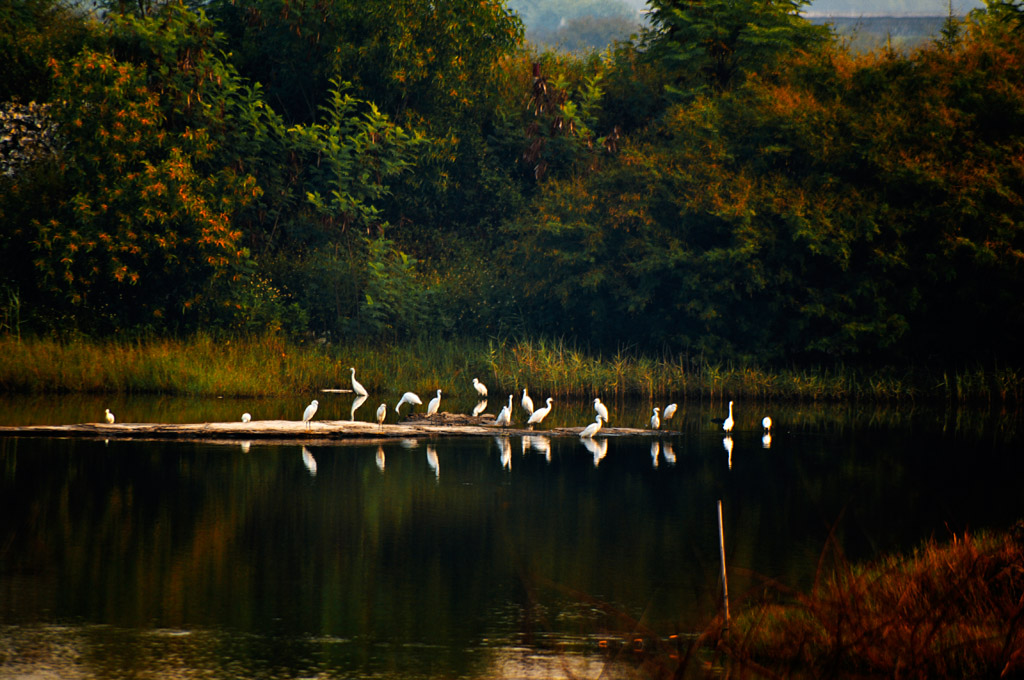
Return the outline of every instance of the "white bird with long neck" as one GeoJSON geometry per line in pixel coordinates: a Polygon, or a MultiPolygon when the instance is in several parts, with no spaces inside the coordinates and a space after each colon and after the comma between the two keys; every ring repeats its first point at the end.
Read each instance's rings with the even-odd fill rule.
{"type": "Polygon", "coordinates": [[[729,414],[727,418],[723,421],[722,425],[722,429],[727,433],[731,432],[734,426],[735,422],[733,418],[733,401],[729,401],[729,414]]]}
{"type": "Polygon", "coordinates": [[[473,378],[472,382],[475,389],[479,396],[484,397],[488,397],[488,391],[486,386],[476,378],[473,378]]]}
{"type": "Polygon", "coordinates": [[[609,422],[609,413],[607,407],[601,402],[599,398],[595,398],[594,403],[594,407],[597,414],[603,418],[605,422],[609,422]]]}
{"type": "Polygon", "coordinates": [[[306,408],[303,414],[302,419],[308,429],[309,425],[309,421],[312,419],[318,408],[318,400],[313,399],[306,408]]]}
{"type": "Polygon", "coordinates": [[[495,425],[507,427],[511,424],[512,402],[513,396],[509,394],[509,400],[507,406],[503,406],[503,407],[495,421],[495,425]]]}
{"type": "Polygon", "coordinates": [[[428,404],[426,415],[431,416],[437,413],[441,399],[441,390],[438,388],[436,397],[432,398],[428,404]]]}
{"type": "Polygon", "coordinates": [[[536,424],[540,424],[543,420],[550,412],[552,408],[553,399],[549,397],[546,401],[547,405],[534,411],[528,420],[527,424],[531,426],[536,424]]]}
{"type": "Polygon", "coordinates": [[[523,408],[531,417],[534,412],[534,405],[531,397],[527,394],[527,390],[525,387],[523,390],[523,395],[521,403],[523,408]]]}
{"type": "Polygon", "coordinates": [[[660,428],[660,422],[659,415],[660,407],[653,407],[653,414],[650,420],[650,424],[652,429],[656,430],[660,428]]]}
{"type": "Polygon", "coordinates": [[[105,419],[108,424],[114,424],[116,419],[113,413],[109,409],[105,409],[105,419]]]}
{"type": "Polygon", "coordinates": [[[671,403],[666,406],[662,413],[662,416],[666,421],[671,419],[675,414],[678,408],[676,403],[671,403]]]}
{"type": "Polygon", "coordinates": [[[376,412],[376,418],[378,423],[379,429],[383,429],[383,424],[385,420],[387,411],[386,403],[381,403],[378,408],[376,412]]]}
{"type": "Polygon", "coordinates": [[[591,438],[601,430],[603,415],[598,414],[594,423],[590,424],[580,432],[580,438],[591,438]]]}
{"type": "Polygon", "coordinates": [[[357,381],[355,377],[355,370],[357,370],[353,367],[349,370],[351,370],[351,380],[354,393],[359,396],[369,396],[367,391],[362,384],[357,381]]]}
{"type": "Polygon", "coordinates": [[[398,403],[396,404],[395,409],[396,413],[400,414],[400,408],[403,404],[407,403],[411,405],[422,405],[421,399],[414,392],[405,392],[398,403]]]}

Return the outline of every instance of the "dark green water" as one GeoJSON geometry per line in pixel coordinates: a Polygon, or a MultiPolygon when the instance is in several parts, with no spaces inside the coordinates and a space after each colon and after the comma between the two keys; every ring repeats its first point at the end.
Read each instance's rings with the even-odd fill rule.
{"type": "MultiPolygon", "coordinates": [[[[849,560],[868,559],[958,531],[1006,527],[1024,515],[1024,463],[1017,415],[970,412],[772,408],[777,427],[767,449],[757,424],[766,408],[739,405],[730,456],[710,415],[722,415],[720,405],[688,405],[675,419],[676,433],[659,438],[608,438],[593,451],[574,438],[425,439],[374,446],[203,445],[187,443],[0,438],[0,677],[123,678],[619,678],[652,677],[675,669],[673,655],[653,642],[701,631],[719,604],[717,501],[722,500],[732,611],[763,591],[765,577],[799,589],[809,587],[831,532],[849,560]]],[[[250,404],[144,399],[117,404],[118,412],[144,411],[136,420],[225,419],[250,404]]],[[[2,401],[6,422],[73,422],[98,419],[104,405],[92,399],[72,400],[63,414],[51,399],[2,401]]],[[[648,405],[616,405],[612,421],[646,422],[648,405]]],[[[561,408],[562,420],[581,425],[591,420],[589,403],[561,408]]],[[[290,402],[264,402],[260,410],[290,412],[290,402]]],[[[341,417],[352,401],[324,400],[341,417]]],[[[453,400],[450,411],[473,408],[453,400]]]]}

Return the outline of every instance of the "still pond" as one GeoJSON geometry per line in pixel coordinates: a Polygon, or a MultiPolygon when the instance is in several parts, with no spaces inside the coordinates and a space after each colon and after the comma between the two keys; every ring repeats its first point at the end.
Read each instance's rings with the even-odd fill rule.
{"type": "MultiPolygon", "coordinates": [[[[378,444],[241,442],[231,444],[0,437],[0,678],[647,678],[674,671],[673,634],[688,639],[708,625],[720,605],[718,501],[722,503],[732,613],[763,592],[768,579],[800,590],[810,587],[823,556],[858,561],[969,531],[1006,528],[1024,516],[1024,461],[1020,414],[988,410],[769,405],[736,403],[736,428],[728,440],[710,418],[726,415],[722,403],[685,403],[660,437],[607,437],[586,445],[575,437],[528,436],[402,440],[378,444]],[[768,441],[759,420],[769,413],[776,423],[768,441]]],[[[136,398],[111,404],[92,397],[0,398],[0,425],[97,422],[109,405],[122,422],[235,420],[243,410],[259,418],[298,418],[306,402],[136,398]]],[[[350,394],[321,398],[322,418],[372,420],[376,400],[352,415],[350,394]]],[[[585,425],[593,419],[590,403],[557,404],[545,426],[585,425]]],[[[652,403],[612,403],[611,425],[644,426],[652,403]]],[[[470,412],[475,402],[452,399],[441,410],[470,412]]],[[[708,659],[697,659],[689,675],[717,672],[708,659]]]]}

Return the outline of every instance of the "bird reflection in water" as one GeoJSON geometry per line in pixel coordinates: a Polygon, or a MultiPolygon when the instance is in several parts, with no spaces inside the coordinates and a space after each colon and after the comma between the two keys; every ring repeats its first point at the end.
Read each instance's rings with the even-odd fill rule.
{"type": "Polygon", "coordinates": [[[531,448],[538,453],[544,455],[547,462],[551,462],[551,439],[546,436],[539,436],[535,435],[530,438],[531,448]]]}
{"type": "Polygon", "coordinates": [[[668,441],[662,443],[662,455],[665,461],[670,465],[674,465],[676,462],[676,456],[675,456],[672,443],[668,441]]]}
{"type": "Polygon", "coordinates": [[[376,464],[379,470],[383,472],[385,468],[385,456],[384,452],[383,447],[379,445],[375,456],[376,464]]]}
{"type": "Polygon", "coordinates": [[[596,468],[607,454],[608,442],[607,438],[596,439],[590,438],[581,438],[581,442],[584,446],[593,456],[593,465],[596,468]]]}
{"type": "Polygon", "coordinates": [[[659,464],[659,457],[661,450],[661,446],[659,441],[652,441],[650,448],[650,452],[652,460],[652,467],[657,469],[659,464]]]}
{"type": "Polygon", "coordinates": [[[360,395],[355,398],[352,404],[350,412],[350,421],[354,421],[356,412],[363,404],[369,397],[366,395],[360,395]]]}
{"type": "Polygon", "coordinates": [[[734,444],[731,436],[727,435],[722,441],[723,447],[726,451],[728,455],[728,467],[731,471],[732,467],[732,458],[733,448],[734,444]]]}
{"type": "Polygon", "coordinates": [[[401,439],[400,444],[404,449],[410,450],[418,447],[418,440],[414,439],[401,439]]]}
{"type": "Polygon", "coordinates": [[[770,449],[772,441],[772,436],[770,432],[766,432],[762,437],[762,449],[770,449]]]}
{"type": "Polygon", "coordinates": [[[473,409],[472,413],[473,417],[476,417],[483,413],[487,406],[487,400],[483,399],[477,403],[473,409]]]}
{"type": "Polygon", "coordinates": [[[511,464],[512,450],[510,438],[505,436],[502,437],[493,437],[499,449],[500,453],[500,460],[503,468],[511,469],[511,464]]]}
{"type": "Polygon", "coordinates": [[[317,462],[307,447],[303,446],[302,449],[302,459],[304,464],[311,476],[315,476],[317,473],[317,462]]]}
{"type": "Polygon", "coordinates": [[[439,462],[436,450],[431,444],[427,444],[426,451],[427,460],[428,464],[435,474],[435,478],[439,479],[439,462]]]}
{"type": "Polygon", "coordinates": [[[242,453],[249,453],[251,445],[251,441],[246,440],[241,442],[240,446],[242,453]]]}

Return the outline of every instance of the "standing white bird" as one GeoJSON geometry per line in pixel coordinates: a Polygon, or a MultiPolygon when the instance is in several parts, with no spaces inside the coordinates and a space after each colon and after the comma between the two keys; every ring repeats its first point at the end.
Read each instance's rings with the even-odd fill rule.
{"type": "Polygon", "coordinates": [[[671,403],[667,405],[662,413],[663,418],[667,421],[671,419],[675,414],[677,410],[677,403],[671,403]]]}
{"type": "Polygon", "coordinates": [[[113,413],[109,409],[105,409],[105,417],[107,424],[111,424],[115,423],[115,417],[113,413]]]}
{"type": "Polygon", "coordinates": [[[436,414],[438,410],[441,399],[441,390],[438,388],[436,397],[432,398],[428,404],[426,415],[429,416],[436,414]]]}
{"type": "Polygon", "coordinates": [[[423,405],[421,400],[414,392],[405,392],[395,408],[396,413],[400,413],[400,408],[404,403],[408,403],[411,405],[423,405]]]}
{"type": "Polygon", "coordinates": [[[727,418],[723,421],[722,426],[723,430],[728,433],[732,430],[735,423],[733,416],[733,401],[729,401],[729,414],[727,418]]]}
{"type": "Polygon", "coordinates": [[[762,421],[762,425],[764,429],[765,433],[770,433],[772,425],[772,420],[769,416],[765,416],[762,421]]]}
{"type": "Polygon", "coordinates": [[[303,414],[302,419],[308,429],[309,426],[308,423],[312,419],[318,408],[318,400],[313,399],[306,408],[303,414]]]}
{"type": "Polygon", "coordinates": [[[247,412],[246,412],[242,414],[241,418],[241,422],[246,423],[250,422],[251,420],[251,414],[247,412]]]}
{"type": "Polygon", "coordinates": [[[594,423],[590,424],[580,432],[580,438],[592,438],[601,429],[603,416],[598,414],[594,423]]]}
{"type": "Polygon", "coordinates": [[[532,416],[534,412],[534,405],[532,400],[527,393],[527,389],[525,387],[523,390],[522,405],[523,409],[527,411],[528,414],[532,416]]]}
{"type": "Polygon", "coordinates": [[[362,384],[357,381],[355,377],[355,368],[353,367],[349,370],[351,370],[351,379],[353,390],[356,395],[363,396],[369,396],[367,391],[362,384]]]}
{"type": "Polygon", "coordinates": [[[606,423],[609,419],[609,413],[607,407],[601,402],[599,398],[595,398],[594,402],[594,406],[596,413],[602,417],[606,423]]]}
{"type": "Polygon", "coordinates": [[[386,403],[381,403],[378,408],[376,412],[376,418],[378,423],[379,429],[382,429],[384,421],[386,417],[387,411],[386,403]]]}
{"type": "Polygon", "coordinates": [[[476,378],[473,378],[472,382],[475,389],[478,394],[482,397],[488,397],[488,391],[486,386],[476,378]]]}
{"type": "Polygon", "coordinates": [[[543,420],[551,412],[553,399],[549,397],[546,401],[547,405],[534,411],[528,420],[528,425],[540,424],[543,420]]]}
{"type": "Polygon", "coordinates": [[[503,407],[496,419],[494,424],[500,426],[508,427],[511,423],[512,402],[513,396],[509,394],[509,401],[507,405],[503,407]]]}
{"type": "Polygon", "coordinates": [[[660,428],[660,422],[659,415],[660,407],[653,407],[653,414],[650,421],[651,428],[656,430],[660,428]]]}

